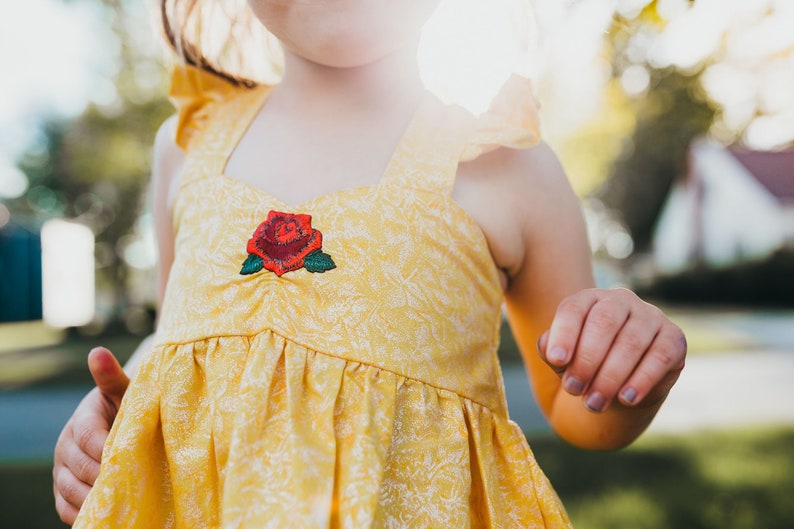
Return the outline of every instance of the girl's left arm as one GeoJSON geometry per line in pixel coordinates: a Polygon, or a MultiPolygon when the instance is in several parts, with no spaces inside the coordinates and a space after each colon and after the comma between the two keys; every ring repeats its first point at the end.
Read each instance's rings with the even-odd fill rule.
{"type": "Polygon", "coordinates": [[[514,151],[501,166],[514,174],[514,178],[498,179],[512,187],[510,196],[520,197],[506,208],[522,227],[520,237],[522,256],[510,274],[506,297],[509,321],[526,363],[538,402],[556,433],[571,444],[588,449],[616,449],[631,443],[650,423],[683,367],[686,350],[684,334],[659,309],[643,301],[628,289],[594,289],[587,236],[580,206],[555,155],[549,148],[542,144],[526,151],[514,151]]]}

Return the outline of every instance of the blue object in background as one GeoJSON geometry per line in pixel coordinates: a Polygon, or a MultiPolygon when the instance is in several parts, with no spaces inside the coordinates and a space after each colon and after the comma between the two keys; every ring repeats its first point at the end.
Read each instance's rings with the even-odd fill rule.
{"type": "Polygon", "coordinates": [[[12,322],[38,320],[42,319],[42,306],[41,243],[40,234],[12,222],[0,229],[0,322],[12,322]]]}

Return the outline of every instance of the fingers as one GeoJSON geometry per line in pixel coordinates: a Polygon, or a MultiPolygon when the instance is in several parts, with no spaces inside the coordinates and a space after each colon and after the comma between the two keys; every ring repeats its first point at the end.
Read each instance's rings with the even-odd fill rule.
{"type": "Polygon", "coordinates": [[[686,352],[686,343],[682,332],[657,308],[640,300],[636,295],[625,289],[606,290],[592,289],[583,291],[564,300],[560,305],[550,328],[538,341],[538,351],[547,364],[561,377],[564,391],[577,396],[582,395],[585,406],[595,413],[607,409],[616,399],[623,405],[636,406],[658,401],[666,395],[677,379],[683,364],[686,352]]]}
{"type": "Polygon", "coordinates": [[[648,354],[649,349],[655,339],[663,317],[660,311],[657,322],[655,315],[631,315],[620,330],[608,350],[603,351],[603,362],[597,368],[597,373],[589,373],[590,381],[584,397],[585,406],[592,411],[598,412],[608,408],[612,401],[620,394],[624,403],[629,404],[637,401],[637,395],[636,388],[625,383],[629,378],[643,357],[648,354]]]}
{"type": "Polygon", "coordinates": [[[94,388],[81,402],[59,436],[54,453],[53,486],[56,508],[62,520],[68,524],[73,523],[80,508],[99,474],[101,458],[110,427],[116,415],[116,409],[109,399],[102,395],[98,388],[94,388]]]}
{"type": "Polygon", "coordinates": [[[98,393],[90,396],[90,407],[79,406],[70,422],[70,433],[64,443],[64,458],[74,453],[71,449],[73,445],[83,453],[97,462],[101,461],[102,454],[109,430],[115,416],[115,410],[111,410],[98,393]]]}
{"type": "Polygon", "coordinates": [[[55,508],[63,521],[71,525],[82,507],[86,497],[91,490],[90,487],[78,479],[66,468],[60,467],[53,472],[53,490],[55,497],[55,508]]]}
{"type": "Polygon", "coordinates": [[[99,474],[103,450],[112,424],[127,388],[129,380],[117,360],[106,348],[98,347],[89,352],[88,365],[97,386],[80,403],[59,437],[55,447],[53,473],[53,487],[56,509],[62,521],[70,525],[74,522],[81,507],[99,474]]]}
{"type": "Polygon", "coordinates": [[[64,467],[59,467],[54,470],[53,478],[56,509],[62,521],[70,525],[73,524],[81,507],[90,491],[90,487],[75,477],[69,470],[64,467]]]}
{"type": "Polygon", "coordinates": [[[583,324],[576,349],[576,353],[569,364],[563,377],[563,386],[565,390],[574,395],[581,395],[587,391],[588,395],[585,399],[585,403],[592,411],[599,411],[605,407],[608,397],[602,393],[592,392],[588,390],[605,361],[630,315],[630,306],[621,299],[611,298],[605,298],[597,301],[590,309],[583,324]]]}
{"type": "Polygon", "coordinates": [[[680,328],[671,322],[667,322],[656,337],[647,352],[620,391],[620,401],[626,405],[652,405],[657,403],[667,395],[677,380],[684,367],[687,347],[686,338],[680,328]]]}
{"type": "Polygon", "coordinates": [[[100,391],[104,397],[108,399],[118,408],[129,384],[129,379],[121,366],[109,350],[103,347],[98,347],[91,350],[88,356],[88,365],[92,375],[100,391]]]}
{"type": "Polygon", "coordinates": [[[538,340],[537,345],[537,351],[540,356],[555,373],[560,376],[565,372],[566,367],[565,365],[559,366],[553,363],[548,359],[547,354],[547,348],[549,335],[549,331],[545,331],[538,340]]]}
{"type": "Polygon", "coordinates": [[[56,510],[62,522],[68,525],[73,525],[78,515],[79,509],[66,501],[56,489],[54,493],[56,510]]]}
{"type": "Polygon", "coordinates": [[[74,523],[80,508],[89,492],[90,487],[85,480],[96,479],[95,471],[99,470],[93,466],[97,463],[87,456],[81,453],[75,457],[75,451],[79,452],[76,445],[70,441],[72,437],[71,425],[69,423],[59,437],[55,452],[53,472],[53,490],[56,509],[62,522],[70,525],[74,523]],[[70,460],[74,460],[73,465],[77,470],[78,476],[67,466],[70,460]]]}
{"type": "Polygon", "coordinates": [[[556,371],[564,370],[573,358],[585,320],[592,307],[598,300],[593,290],[587,290],[565,299],[560,305],[548,333],[547,343],[542,356],[549,365],[556,371]]]}
{"type": "MultiPolygon", "coordinates": [[[[107,433],[93,433],[89,436],[97,440],[87,447],[84,440],[88,436],[84,433],[82,438],[77,438],[75,443],[70,443],[65,446],[64,453],[63,463],[75,477],[89,486],[93,485],[99,475],[102,446],[100,444],[98,458],[96,452],[97,448],[96,444],[103,441],[107,437],[107,433]]],[[[84,430],[86,433],[90,430],[84,430]]]]}

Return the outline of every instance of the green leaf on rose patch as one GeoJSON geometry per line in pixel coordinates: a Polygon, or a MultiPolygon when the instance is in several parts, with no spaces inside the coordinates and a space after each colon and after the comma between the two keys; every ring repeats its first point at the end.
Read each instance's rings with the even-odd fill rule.
{"type": "Polygon", "coordinates": [[[249,275],[258,272],[263,269],[263,262],[262,258],[254,254],[249,254],[247,258],[243,264],[240,274],[245,275],[249,275]]]}
{"type": "Polygon", "coordinates": [[[319,250],[315,250],[304,258],[304,266],[307,271],[314,273],[321,273],[336,268],[336,265],[332,259],[331,256],[319,250]]]}

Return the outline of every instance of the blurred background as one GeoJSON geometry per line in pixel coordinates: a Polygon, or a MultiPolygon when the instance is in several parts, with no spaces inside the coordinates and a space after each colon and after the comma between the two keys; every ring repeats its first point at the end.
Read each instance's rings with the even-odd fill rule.
{"type": "MultiPolygon", "coordinates": [[[[536,454],[566,504],[577,528],[790,528],[794,519],[794,260],[794,3],[789,0],[535,0],[529,11],[521,0],[445,0],[426,28],[420,60],[427,86],[443,97],[480,113],[513,70],[531,77],[542,106],[543,135],[560,156],[585,209],[599,285],[627,285],[661,306],[688,334],[691,355],[683,377],[649,431],[629,449],[613,453],[585,453],[556,441],[533,405],[519,355],[506,328],[501,351],[511,413],[526,432],[536,454]]],[[[170,62],[151,3],[126,0],[30,0],[0,7],[0,318],[0,527],[59,528],[51,497],[51,456],[58,432],[91,384],[84,359],[91,346],[106,345],[124,360],[153,328],[156,251],[147,191],[152,142],[158,125],[174,111],[166,97],[170,62]]]]}

